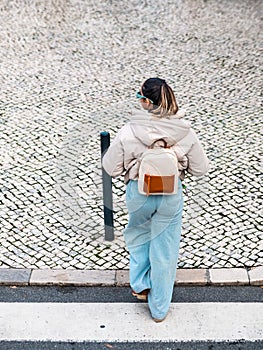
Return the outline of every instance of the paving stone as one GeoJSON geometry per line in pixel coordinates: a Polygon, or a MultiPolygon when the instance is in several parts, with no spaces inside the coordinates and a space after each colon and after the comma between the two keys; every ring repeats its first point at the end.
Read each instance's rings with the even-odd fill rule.
{"type": "Polygon", "coordinates": [[[96,271],[94,270],[41,270],[33,270],[30,280],[30,285],[87,285],[85,286],[94,285],[113,285],[115,282],[115,271],[113,270],[96,271]]]}
{"type": "Polygon", "coordinates": [[[263,285],[263,266],[257,266],[259,267],[252,268],[252,269],[248,271],[249,280],[251,285],[263,285]]]}
{"type": "Polygon", "coordinates": [[[130,284],[129,274],[129,270],[117,270],[116,273],[116,282],[117,286],[129,286],[130,284]]]}
{"type": "Polygon", "coordinates": [[[204,285],[208,284],[207,271],[206,269],[179,269],[177,270],[176,281],[176,285],[189,285],[193,284],[194,285],[204,285]]]}
{"type": "Polygon", "coordinates": [[[0,268],[0,284],[3,285],[28,285],[31,273],[31,269],[16,269],[4,268],[0,268]]]}
{"type": "Polygon", "coordinates": [[[213,269],[209,269],[209,271],[210,281],[212,285],[242,285],[248,285],[249,283],[248,274],[246,269],[240,268],[225,268],[219,269],[215,268],[213,269]]]}

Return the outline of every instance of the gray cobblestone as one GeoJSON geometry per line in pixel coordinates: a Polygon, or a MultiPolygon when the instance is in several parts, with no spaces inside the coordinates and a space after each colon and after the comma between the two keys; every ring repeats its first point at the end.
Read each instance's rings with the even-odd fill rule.
{"type": "Polygon", "coordinates": [[[121,269],[128,267],[128,256],[122,235],[127,219],[123,184],[121,180],[113,180],[115,231],[115,242],[105,242],[102,214],[102,201],[99,132],[107,129],[114,136],[127,119],[127,112],[136,105],[134,93],[144,78],[154,75],[166,78],[175,89],[179,104],[187,108],[187,118],[193,125],[204,145],[211,161],[211,172],[203,179],[186,178],[191,197],[186,197],[179,266],[185,268],[236,267],[252,267],[263,265],[262,248],[262,217],[259,209],[262,205],[259,156],[262,146],[259,131],[262,99],[260,93],[262,74],[262,54],[260,24],[260,1],[225,0],[204,2],[200,0],[174,1],[123,1],[121,7],[117,1],[55,1],[50,0],[24,3],[15,0],[11,2],[6,1],[1,12],[1,34],[0,47],[2,54],[0,72],[1,91],[0,112],[0,208],[1,212],[0,253],[0,267],[33,268],[121,269]]]}

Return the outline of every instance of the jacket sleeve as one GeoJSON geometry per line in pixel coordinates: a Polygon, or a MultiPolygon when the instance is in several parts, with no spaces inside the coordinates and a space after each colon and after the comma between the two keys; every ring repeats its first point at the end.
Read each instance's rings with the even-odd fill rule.
{"type": "Polygon", "coordinates": [[[116,136],[103,157],[102,161],[102,165],[105,170],[110,176],[115,177],[120,176],[124,171],[124,150],[123,145],[121,141],[120,135],[121,129],[120,131],[116,136]]]}
{"type": "Polygon", "coordinates": [[[187,171],[191,174],[195,176],[200,176],[204,175],[208,172],[209,168],[209,161],[201,144],[195,132],[192,129],[193,135],[192,133],[193,141],[194,141],[190,149],[187,154],[188,162],[188,166],[187,171]]]}

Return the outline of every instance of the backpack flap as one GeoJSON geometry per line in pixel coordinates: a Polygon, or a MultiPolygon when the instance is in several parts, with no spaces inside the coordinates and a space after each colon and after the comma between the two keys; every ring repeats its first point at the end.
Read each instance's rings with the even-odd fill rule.
{"type": "Polygon", "coordinates": [[[145,174],[144,177],[144,184],[143,190],[146,195],[155,194],[160,194],[158,193],[165,194],[173,194],[174,192],[175,175],[161,176],[145,174]]]}

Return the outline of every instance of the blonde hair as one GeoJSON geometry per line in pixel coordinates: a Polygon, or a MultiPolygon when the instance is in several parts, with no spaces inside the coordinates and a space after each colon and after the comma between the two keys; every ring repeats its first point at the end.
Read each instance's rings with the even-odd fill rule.
{"type": "Polygon", "coordinates": [[[178,110],[178,106],[175,97],[174,93],[170,86],[166,82],[165,80],[158,78],[150,78],[145,81],[142,86],[142,92],[144,96],[153,101],[153,108],[149,111],[153,114],[158,117],[167,117],[176,114],[178,110]]]}

